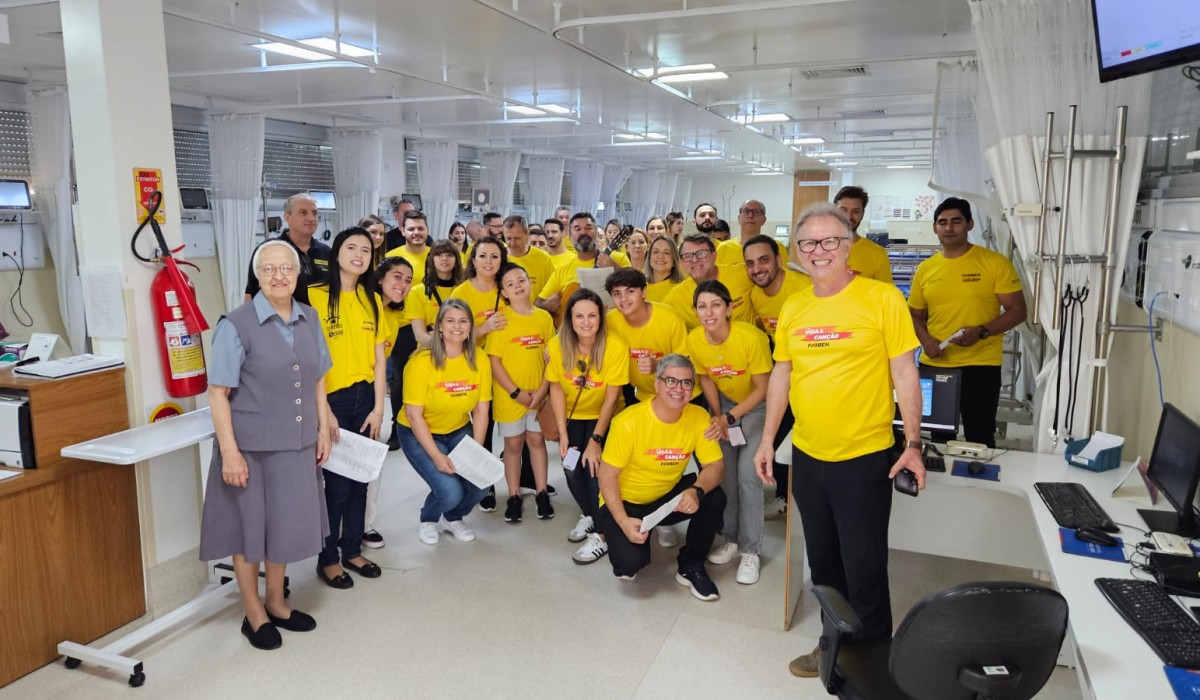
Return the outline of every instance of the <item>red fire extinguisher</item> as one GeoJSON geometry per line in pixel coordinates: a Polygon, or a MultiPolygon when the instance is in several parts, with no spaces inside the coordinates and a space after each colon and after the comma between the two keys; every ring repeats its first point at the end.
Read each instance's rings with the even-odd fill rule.
{"type": "MultiPolygon", "coordinates": [[[[207,376],[200,334],[209,327],[195,299],[195,289],[190,279],[181,271],[172,255],[183,248],[168,249],[155,217],[162,200],[161,192],[155,191],[147,204],[148,215],[135,231],[131,245],[134,256],[145,262],[162,262],[163,266],[155,276],[151,284],[151,302],[164,381],[169,396],[179,398],[197,395],[207,390],[207,376]],[[157,240],[161,258],[147,258],[137,252],[136,243],[138,236],[148,223],[151,227],[157,240]]],[[[188,261],[178,261],[193,266],[188,261]]]]}

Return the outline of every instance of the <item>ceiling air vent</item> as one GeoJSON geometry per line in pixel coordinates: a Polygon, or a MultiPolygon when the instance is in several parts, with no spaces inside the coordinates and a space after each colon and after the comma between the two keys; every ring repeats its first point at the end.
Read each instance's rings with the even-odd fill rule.
{"type": "Polygon", "coordinates": [[[847,111],[840,113],[843,119],[850,119],[881,116],[885,115],[885,109],[876,109],[874,110],[869,110],[847,111]]]}
{"type": "Polygon", "coordinates": [[[866,65],[859,65],[857,66],[848,66],[809,70],[802,71],[801,75],[808,80],[839,79],[861,77],[868,77],[870,73],[866,65]]]}

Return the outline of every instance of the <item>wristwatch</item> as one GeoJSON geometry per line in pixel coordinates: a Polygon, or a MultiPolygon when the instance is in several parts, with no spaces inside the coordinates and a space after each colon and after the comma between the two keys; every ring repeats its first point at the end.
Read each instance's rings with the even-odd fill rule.
{"type": "Polygon", "coordinates": [[[590,437],[591,440],[599,445],[602,444],[603,436],[597,433],[593,433],[590,437]]]}
{"type": "Polygon", "coordinates": [[[515,400],[521,391],[519,386],[513,389],[513,391],[509,393],[510,398],[515,400]]]}
{"type": "Polygon", "coordinates": [[[980,326],[980,330],[979,337],[981,340],[986,339],[990,337],[991,333],[986,326],[980,326]]]}
{"type": "Polygon", "coordinates": [[[923,451],[923,442],[920,440],[907,440],[905,444],[905,448],[914,448],[923,451]]]}
{"type": "Polygon", "coordinates": [[[703,488],[698,485],[692,485],[690,488],[696,491],[698,500],[702,500],[705,496],[706,492],[703,488]]]}
{"type": "Polygon", "coordinates": [[[737,421],[731,412],[728,412],[724,415],[728,425],[731,426],[735,425],[737,421]]]}

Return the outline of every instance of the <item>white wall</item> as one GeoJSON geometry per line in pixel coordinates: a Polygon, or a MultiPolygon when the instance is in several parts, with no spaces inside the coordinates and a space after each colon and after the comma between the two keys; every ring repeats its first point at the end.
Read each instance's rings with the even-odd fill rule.
{"type": "Polygon", "coordinates": [[[719,217],[728,222],[735,237],[739,235],[737,220],[737,211],[741,203],[749,199],[757,199],[765,205],[767,213],[767,222],[763,229],[768,235],[773,234],[776,225],[787,225],[792,216],[793,198],[793,179],[791,175],[770,175],[762,176],[742,174],[694,174],[688,211],[684,212],[685,220],[690,224],[695,206],[703,202],[709,202],[717,207],[719,217]]]}
{"type": "Polygon", "coordinates": [[[881,219],[891,219],[879,211],[887,200],[894,197],[903,202],[902,206],[910,206],[918,197],[926,195],[933,197],[934,202],[942,201],[941,195],[928,187],[929,171],[924,169],[898,170],[880,169],[848,173],[844,178],[845,184],[853,184],[865,189],[871,200],[864,225],[860,229],[860,234],[885,228],[892,238],[905,238],[912,244],[936,245],[938,241],[932,230],[931,223],[932,211],[925,212],[918,221],[891,222],[884,224],[881,219]]]}

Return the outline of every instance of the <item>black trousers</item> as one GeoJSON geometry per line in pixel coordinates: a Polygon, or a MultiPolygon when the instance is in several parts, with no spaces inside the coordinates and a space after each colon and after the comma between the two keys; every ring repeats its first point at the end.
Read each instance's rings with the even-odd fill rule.
{"type": "MultiPolygon", "coordinates": [[[[773,465],[773,476],[776,482],[775,493],[776,498],[787,499],[788,470],[789,466],[776,461],[773,465]]],[[[785,440],[790,440],[792,428],[794,427],[794,416],[790,407],[788,405],[773,443],[773,447],[776,451],[785,440]]]]}
{"type": "Polygon", "coordinates": [[[412,326],[405,326],[399,330],[395,339],[389,359],[392,366],[392,372],[389,387],[391,394],[392,422],[392,436],[388,441],[397,444],[395,437],[395,428],[399,413],[403,405],[403,375],[408,359],[417,347],[417,343],[412,326]]]}
{"type": "Polygon", "coordinates": [[[599,506],[599,488],[597,478],[591,475],[589,469],[583,464],[582,455],[590,441],[590,437],[595,431],[597,419],[568,419],[566,435],[560,436],[560,440],[566,440],[569,447],[575,447],[581,455],[574,470],[564,469],[567,486],[580,509],[583,516],[593,517],[594,522],[599,506]]]}
{"type": "MultiPolygon", "coordinates": [[[[960,413],[964,439],[970,442],[981,443],[991,448],[995,448],[996,421],[1002,378],[1001,367],[993,365],[959,366],[960,374],[960,413]]],[[[949,432],[934,431],[932,436],[935,443],[957,438],[955,434],[949,432]]]]}
{"type": "MultiPolygon", "coordinates": [[[[677,556],[678,565],[691,564],[703,565],[717,534],[723,527],[726,496],[721,487],[716,487],[701,500],[697,512],[693,514],[673,512],[661,524],[670,525],[689,520],[685,543],[677,556]]],[[[609,547],[609,557],[615,576],[631,576],[649,564],[651,558],[650,539],[640,545],[630,542],[606,506],[599,509],[598,528],[604,535],[609,547]]],[[[645,504],[624,503],[625,511],[630,517],[643,518],[696,482],[696,474],[685,474],[671,490],[656,501],[645,504]]]]}
{"type": "Polygon", "coordinates": [[[793,491],[802,521],[813,584],[833,587],[844,595],[864,625],[859,640],[889,638],[892,632],[892,619],[888,573],[888,532],[892,495],[892,483],[888,476],[890,465],[886,450],[839,462],[827,462],[813,458],[793,446],[793,491]]]}

